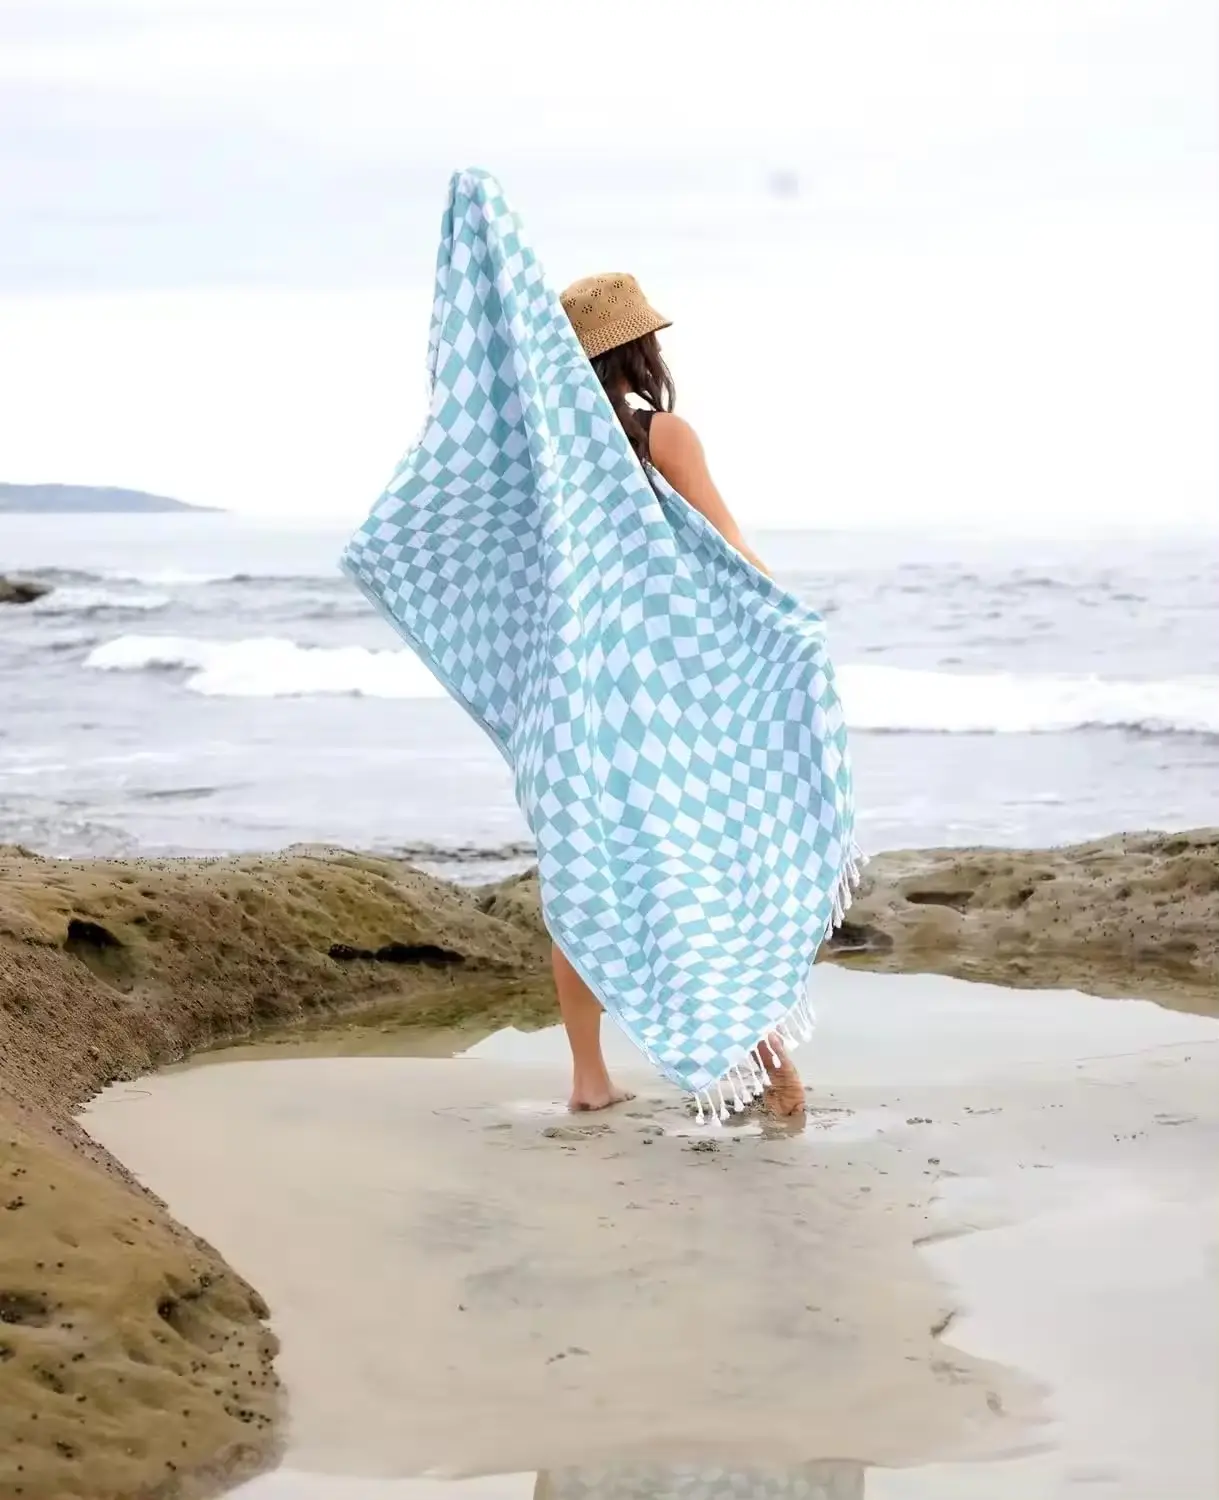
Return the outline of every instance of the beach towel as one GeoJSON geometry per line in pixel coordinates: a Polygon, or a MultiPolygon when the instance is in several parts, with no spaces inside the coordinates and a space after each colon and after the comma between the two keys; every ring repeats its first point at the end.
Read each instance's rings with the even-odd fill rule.
{"type": "Polygon", "coordinates": [[[546,928],[609,1014],[665,1076],[696,1096],[699,1112],[720,1120],[758,1094],[777,1061],[764,1040],[775,1032],[791,1047],[812,1034],[808,986],[819,944],[846,907],[857,871],[850,758],[821,616],[751,565],[655,471],[641,467],[502,189],[486,172],[455,173],[443,217],[428,352],[431,399],[425,427],[341,557],[344,568],[502,752],[536,845],[546,928]]]}

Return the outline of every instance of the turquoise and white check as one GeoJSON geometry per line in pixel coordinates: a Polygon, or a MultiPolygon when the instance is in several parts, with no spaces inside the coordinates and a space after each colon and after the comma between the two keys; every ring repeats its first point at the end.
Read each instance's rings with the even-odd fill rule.
{"type": "Polygon", "coordinates": [[[543,910],[548,930],[615,1020],[669,1079],[699,1094],[719,1085],[756,1093],[760,1040],[774,1029],[792,1043],[812,1029],[805,994],[818,946],[848,899],[854,859],[852,785],[846,735],[820,616],[752,567],[658,475],[645,476],[512,209],[493,178],[475,169],[454,174],[443,220],[429,348],[431,403],[426,427],[342,557],[342,565],[500,749],[514,773],[516,795],[537,841],[543,910]]]}

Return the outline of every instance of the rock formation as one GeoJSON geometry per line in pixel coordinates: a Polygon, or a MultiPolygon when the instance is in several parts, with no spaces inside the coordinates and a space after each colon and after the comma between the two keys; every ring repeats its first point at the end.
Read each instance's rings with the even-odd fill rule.
{"type": "Polygon", "coordinates": [[[38,580],[0,575],[0,604],[27,604],[52,592],[52,586],[38,580]]]}

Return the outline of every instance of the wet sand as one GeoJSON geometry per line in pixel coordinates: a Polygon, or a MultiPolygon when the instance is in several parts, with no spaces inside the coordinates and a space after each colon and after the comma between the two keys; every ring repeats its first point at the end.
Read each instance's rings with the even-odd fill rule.
{"type": "Polygon", "coordinates": [[[1213,1416],[1219,1402],[1214,1159],[1219,1141],[1219,1025],[1148,1005],[826,970],[817,976],[822,1032],[802,1054],[814,1111],[803,1134],[747,1121],[736,1130],[699,1132],[676,1097],[642,1077],[640,1100],[601,1119],[572,1121],[560,1111],[562,1037],[505,1032],[458,1059],[320,1055],[285,1047],[274,1061],[238,1053],[110,1089],[88,1110],[84,1124],[267,1296],[291,1403],[287,1467],[238,1490],[245,1500],[397,1500],[531,1495],[802,1494],[809,1500],[1028,1500],[1087,1493],[1111,1500],[1209,1500],[1219,1487],[1213,1416]],[[406,1476],[497,1474],[471,1487],[406,1476]]]}

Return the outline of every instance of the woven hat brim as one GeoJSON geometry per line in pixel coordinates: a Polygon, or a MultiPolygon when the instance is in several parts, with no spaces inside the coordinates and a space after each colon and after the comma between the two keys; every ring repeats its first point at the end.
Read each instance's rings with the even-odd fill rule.
{"type": "Polygon", "coordinates": [[[637,339],[672,326],[671,320],[665,319],[652,308],[635,310],[601,325],[584,335],[580,335],[580,340],[586,354],[590,359],[637,339]]]}

